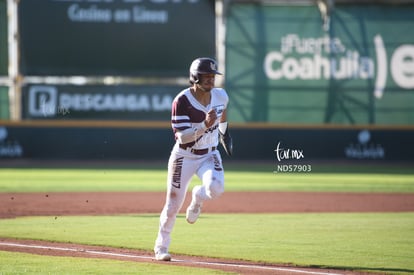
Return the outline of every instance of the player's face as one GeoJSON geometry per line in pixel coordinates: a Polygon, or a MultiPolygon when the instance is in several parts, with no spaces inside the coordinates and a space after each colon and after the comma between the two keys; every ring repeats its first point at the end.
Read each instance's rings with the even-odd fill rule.
{"type": "Polygon", "coordinates": [[[200,79],[198,83],[198,87],[205,92],[210,92],[213,87],[214,89],[215,81],[215,74],[204,74],[200,76],[200,79]]]}

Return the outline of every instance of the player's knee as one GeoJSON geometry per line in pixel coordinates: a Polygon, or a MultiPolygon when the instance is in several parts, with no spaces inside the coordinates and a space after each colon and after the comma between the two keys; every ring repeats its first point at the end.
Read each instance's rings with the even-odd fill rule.
{"type": "Polygon", "coordinates": [[[176,216],[178,213],[180,209],[180,205],[179,205],[175,202],[170,201],[168,204],[167,210],[166,211],[167,217],[171,218],[176,216]]]}
{"type": "Polygon", "coordinates": [[[224,185],[222,181],[216,180],[214,181],[213,181],[211,185],[207,188],[206,193],[209,198],[212,199],[218,198],[224,191],[224,185]]]}
{"type": "Polygon", "coordinates": [[[173,207],[168,208],[167,213],[167,217],[171,218],[175,217],[178,213],[179,212],[179,208],[175,206],[171,206],[173,207]]]}

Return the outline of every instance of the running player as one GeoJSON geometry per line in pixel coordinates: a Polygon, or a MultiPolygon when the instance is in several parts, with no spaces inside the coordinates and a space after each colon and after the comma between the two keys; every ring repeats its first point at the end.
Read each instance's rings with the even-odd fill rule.
{"type": "Polygon", "coordinates": [[[203,183],[194,187],[192,191],[192,200],[186,211],[186,221],[191,224],[197,221],[200,214],[203,201],[218,198],[224,191],[224,174],[221,157],[217,148],[220,135],[220,142],[226,136],[231,145],[223,147],[230,156],[232,154],[231,139],[227,130],[226,109],[228,102],[227,92],[221,88],[215,88],[215,76],[219,74],[216,61],[210,58],[196,58],[190,66],[190,87],[180,92],[173,101],[171,121],[176,141],[171,153],[168,164],[167,194],[165,204],[160,216],[159,230],[154,249],[156,260],[165,261],[171,261],[171,256],[168,251],[171,239],[170,235],[176,220],[177,215],[182,207],[189,184],[193,175],[197,175],[203,183]]]}

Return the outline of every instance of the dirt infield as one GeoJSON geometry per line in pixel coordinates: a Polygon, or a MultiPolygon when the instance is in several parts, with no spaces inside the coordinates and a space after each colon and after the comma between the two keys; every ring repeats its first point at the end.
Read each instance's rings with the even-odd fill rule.
{"type": "MultiPolygon", "coordinates": [[[[414,194],[376,193],[336,193],[322,192],[318,193],[302,192],[226,192],[220,199],[204,202],[203,213],[285,213],[330,212],[395,212],[414,211],[414,194]]],[[[0,193],[0,218],[9,218],[21,216],[58,215],[96,215],[142,213],[160,213],[164,202],[165,192],[118,192],[114,193],[104,192],[94,193],[0,193]]],[[[185,206],[189,204],[191,197],[188,193],[182,211],[186,210],[185,206]]]]}
{"type": "MultiPolygon", "coordinates": [[[[351,193],[265,192],[228,192],[217,200],[206,202],[203,208],[203,213],[289,213],[332,212],[395,212],[414,211],[414,194],[351,193]]],[[[103,192],[96,193],[0,193],[0,218],[13,218],[21,216],[36,216],[45,215],[52,216],[75,215],[109,215],[135,213],[160,213],[164,202],[165,193],[161,192],[135,193],[120,192],[114,193],[103,192]]],[[[152,258],[152,253],[148,251],[131,250],[102,247],[92,247],[75,244],[61,244],[28,240],[24,241],[0,238],[0,250],[59,256],[84,257],[106,258],[142,262],[155,262],[152,258]]],[[[170,263],[155,263],[199,267],[205,267],[244,274],[363,274],[354,272],[324,269],[313,269],[292,267],[280,265],[267,265],[249,262],[193,257],[181,255],[174,255],[174,261],[170,263]]],[[[190,201],[189,193],[182,211],[190,201]]]]}

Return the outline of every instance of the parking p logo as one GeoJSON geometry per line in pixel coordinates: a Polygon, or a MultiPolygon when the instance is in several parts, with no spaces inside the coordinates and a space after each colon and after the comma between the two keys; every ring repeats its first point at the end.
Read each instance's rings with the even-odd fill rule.
{"type": "Polygon", "coordinates": [[[29,90],[29,114],[32,116],[45,116],[43,117],[55,116],[57,111],[57,88],[53,86],[32,86],[29,90]]]}

